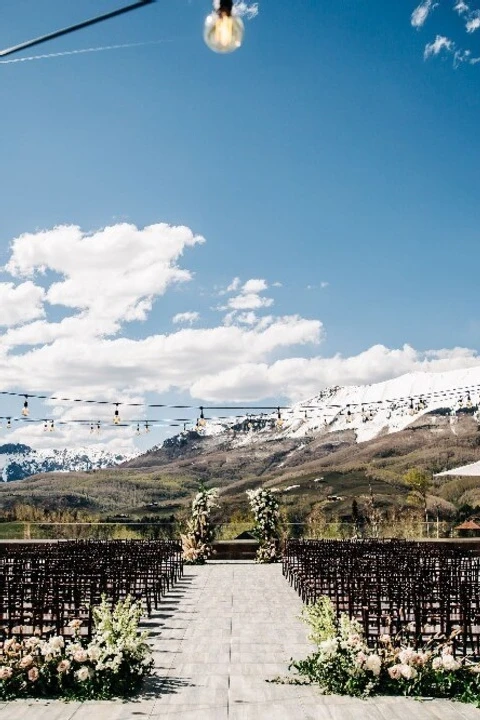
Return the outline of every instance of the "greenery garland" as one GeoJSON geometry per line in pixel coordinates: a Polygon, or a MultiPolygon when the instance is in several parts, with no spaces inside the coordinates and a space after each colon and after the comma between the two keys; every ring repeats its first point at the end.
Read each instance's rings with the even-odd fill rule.
{"type": "Polygon", "coordinates": [[[212,544],[215,536],[214,527],[210,519],[211,512],[213,508],[218,506],[216,502],[219,492],[218,488],[207,489],[202,483],[192,503],[192,515],[188,525],[188,529],[186,534],[181,536],[183,551],[183,557],[186,563],[191,564],[204,564],[212,552],[212,544]]]}
{"type": "Polygon", "coordinates": [[[311,627],[309,639],[317,645],[316,651],[304,660],[292,662],[291,666],[310,682],[318,684],[324,693],[366,697],[376,694],[447,698],[473,703],[480,707],[480,664],[467,657],[455,657],[453,651],[453,641],[458,629],[448,638],[435,638],[420,649],[414,647],[400,635],[392,637],[386,633],[379,638],[377,647],[371,649],[365,642],[360,624],[343,613],[338,620],[329,597],[323,597],[303,610],[303,618],[311,627]]]}
{"type": "Polygon", "coordinates": [[[150,648],[146,641],[147,633],[139,634],[138,627],[143,609],[129,598],[117,604],[113,611],[103,595],[101,605],[93,609],[94,631],[92,640],[88,641],[80,636],[81,620],[74,620],[69,624],[73,635],[66,639],[58,634],[45,641],[35,636],[27,638],[13,636],[1,643],[0,668],[0,700],[29,697],[63,698],[69,700],[108,699],[114,697],[129,697],[138,692],[146,676],[152,672],[153,664],[150,648]]]}
{"type": "Polygon", "coordinates": [[[259,488],[255,490],[250,490],[246,493],[248,497],[253,514],[254,513],[256,526],[255,533],[259,541],[259,548],[257,552],[257,562],[266,563],[276,562],[278,559],[279,531],[279,503],[272,490],[259,488]]]}

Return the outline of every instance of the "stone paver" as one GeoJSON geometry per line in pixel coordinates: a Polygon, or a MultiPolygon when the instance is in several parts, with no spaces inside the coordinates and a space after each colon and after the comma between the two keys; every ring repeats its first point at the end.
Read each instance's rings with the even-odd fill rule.
{"type": "Polygon", "coordinates": [[[381,697],[366,701],[338,696],[321,696],[314,687],[267,683],[267,679],[287,675],[289,659],[304,657],[311,649],[306,639],[306,628],[298,619],[302,603],[282,576],[280,566],[262,566],[251,563],[213,563],[203,567],[187,567],[183,578],[164,600],[161,609],[144,624],[151,630],[156,669],[141,698],[132,702],[95,702],[77,703],[18,701],[0,705],[0,720],[138,720],[406,720],[480,720],[480,711],[471,706],[438,700],[421,702],[402,698],[381,697]]]}

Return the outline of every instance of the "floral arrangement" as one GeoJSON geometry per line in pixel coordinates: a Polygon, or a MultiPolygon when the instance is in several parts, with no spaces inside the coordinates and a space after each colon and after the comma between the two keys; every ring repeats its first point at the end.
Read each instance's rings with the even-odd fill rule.
{"type": "Polygon", "coordinates": [[[101,605],[93,609],[94,633],[90,642],[80,636],[81,620],[73,620],[70,624],[73,633],[69,639],[57,634],[46,641],[34,636],[26,638],[11,637],[0,644],[0,700],[6,700],[23,697],[60,697],[66,699],[102,699],[131,696],[139,690],[145,677],[151,673],[153,664],[145,633],[139,634],[138,627],[142,610],[130,597],[116,605],[113,611],[103,595],[101,605]]]}
{"type": "Polygon", "coordinates": [[[310,626],[311,632],[309,637],[317,646],[316,652],[303,661],[295,661],[290,665],[309,681],[318,684],[323,692],[364,697],[379,693],[383,694],[451,698],[480,705],[480,663],[471,661],[468,657],[457,658],[453,653],[453,640],[458,630],[447,639],[438,637],[428,643],[421,649],[412,647],[399,636],[381,635],[376,648],[369,648],[364,641],[361,627],[357,621],[344,614],[337,620],[332,603],[328,598],[323,597],[303,611],[303,617],[310,626]]]}
{"type": "Polygon", "coordinates": [[[189,564],[204,564],[212,552],[212,544],[214,537],[214,528],[210,519],[212,509],[217,506],[216,500],[218,499],[219,488],[207,489],[204,485],[200,485],[199,490],[192,503],[192,515],[188,525],[188,530],[186,534],[181,536],[182,542],[184,560],[189,564]]]}
{"type": "Polygon", "coordinates": [[[279,504],[273,490],[259,488],[259,489],[246,491],[256,523],[255,532],[259,540],[259,548],[257,552],[256,562],[267,563],[278,561],[279,522],[279,504]]]}

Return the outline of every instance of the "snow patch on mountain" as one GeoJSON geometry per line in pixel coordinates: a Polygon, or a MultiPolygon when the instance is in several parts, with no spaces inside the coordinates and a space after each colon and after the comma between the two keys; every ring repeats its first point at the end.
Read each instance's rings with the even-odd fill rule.
{"type": "Polygon", "coordinates": [[[470,412],[480,421],[480,366],[472,368],[435,373],[419,372],[409,373],[394,379],[371,385],[335,387],[324,390],[314,397],[296,404],[291,408],[278,413],[241,417],[231,421],[209,419],[204,427],[200,428],[201,435],[214,436],[226,433],[235,447],[265,440],[267,435],[294,439],[310,438],[319,434],[350,430],[355,430],[357,442],[369,441],[381,434],[394,433],[406,428],[421,416],[434,411],[449,415],[453,432],[459,411],[470,412]]]}
{"type": "Polygon", "coordinates": [[[6,482],[17,480],[39,473],[56,472],[88,471],[112,467],[131,459],[133,455],[127,456],[108,452],[101,448],[91,447],[87,448],[52,450],[36,450],[26,445],[9,443],[0,446],[0,471],[2,480],[6,482]]]}

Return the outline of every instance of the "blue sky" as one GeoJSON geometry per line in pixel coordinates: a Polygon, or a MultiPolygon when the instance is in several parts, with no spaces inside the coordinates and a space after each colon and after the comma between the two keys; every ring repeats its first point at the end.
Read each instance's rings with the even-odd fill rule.
{"type": "MultiPolygon", "coordinates": [[[[189,279],[152,292],[151,306],[140,320],[121,317],[117,330],[90,337],[92,353],[104,337],[138,340],[181,332],[173,317],[182,312],[200,313],[192,328],[214,330],[224,326],[229,296],[220,294],[238,276],[238,292],[249,279],[266,280],[259,296],[270,300],[254,310],[257,322],[263,317],[297,316],[310,325],[283,345],[277,343],[266,356],[244,357],[240,365],[268,364],[290,359],[315,359],[304,385],[277,378],[251,389],[255,367],[249,367],[243,393],[242,372],[232,360],[204,372],[216,376],[224,369],[224,390],[198,378],[195,399],[276,398],[295,399],[333,382],[371,382],[414,369],[441,369],[475,361],[480,339],[478,308],[478,270],[479,66],[455,58],[451,45],[439,44],[425,61],[425,46],[443,36],[463,51],[479,49],[479,36],[465,31],[465,17],[445,0],[414,29],[410,19],[416,3],[354,0],[332,3],[260,0],[258,17],[246,23],[245,47],[230,56],[215,56],[201,41],[202,20],[210,8],[208,0],[161,0],[139,11],[48,44],[26,55],[132,42],[165,41],[142,47],[0,65],[2,187],[0,264],[11,262],[13,239],[28,232],[36,249],[42,243],[34,233],[61,225],[78,225],[87,233],[125,222],[142,228],[159,223],[185,226],[204,239],[171,260],[190,274],[189,279]],[[465,351],[423,355],[461,347],[465,351]],[[386,352],[370,350],[381,344],[386,352]]],[[[4,0],[0,16],[0,42],[4,47],[122,4],[114,0],[4,0]]],[[[152,395],[119,372],[106,390],[150,397],[193,398],[186,379],[156,386],[152,395]]],[[[5,339],[5,364],[24,356],[41,369],[42,355],[32,356],[45,345],[44,326],[36,344],[11,347],[5,339]]],[[[18,361],[17,371],[4,374],[4,389],[31,388],[30,364],[18,361]]],[[[80,381],[69,383],[67,371],[56,388],[54,377],[38,372],[46,392],[79,390],[80,381]]],[[[45,300],[43,318],[52,323],[80,311],[45,300]]],[[[64,272],[51,266],[43,277],[37,267],[29,280],[45,290],[64,272]]],[[[84,387],[87,394],[101,391],[86,362],[84,387]]],[[[0,282],[19,284],[29,278],[4,271],[0,282]]],[[[22,327],[35,319],[27,313],[5,327],[22,327]]],[[[247,328],[238,314],[226,322],[247,328]]],[[[130,259],[135,260],[135,241],[132,234],[130,259]]],[[[298,364],[290,372],[301,376],[298,364]]]]}

